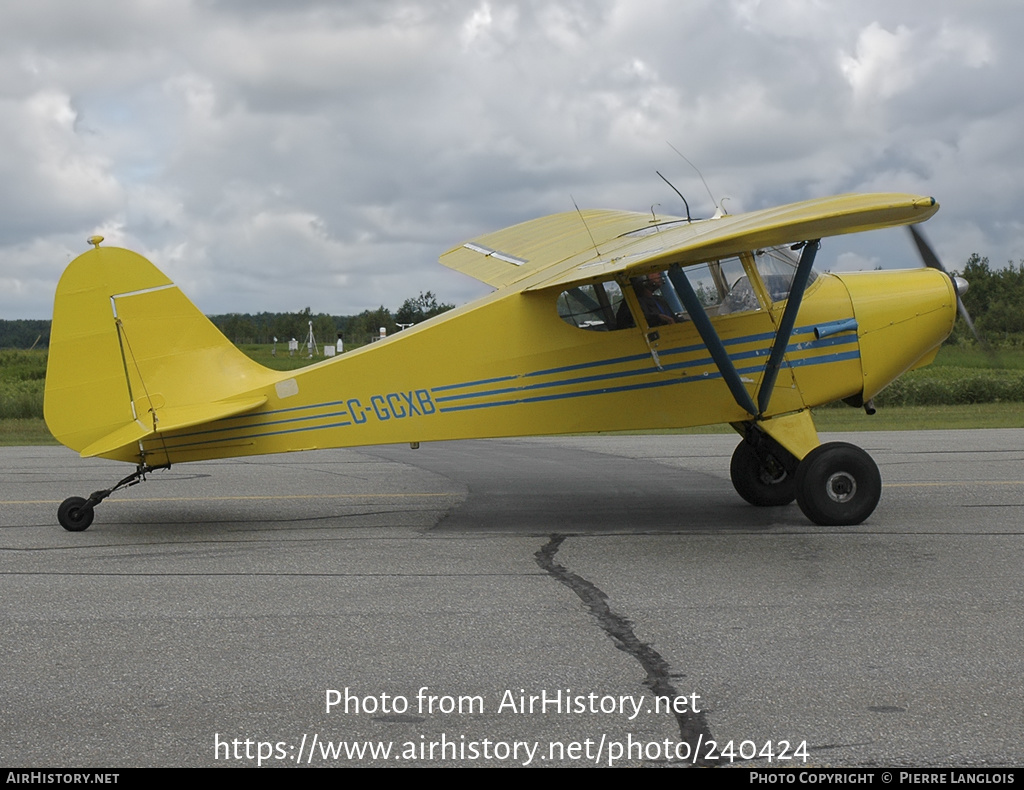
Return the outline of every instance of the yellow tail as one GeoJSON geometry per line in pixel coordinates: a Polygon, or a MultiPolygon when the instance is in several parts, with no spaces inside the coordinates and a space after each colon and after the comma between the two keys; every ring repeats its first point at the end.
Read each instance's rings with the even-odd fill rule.
{"type": "MultiPolygon", "coordinates": [[[[232,345],[165,275],[144,258],[126,249],[97,247],[68,264],[56,291],[44,401],[44,415],[50,431],[60,442],[86,456],[99,456],[143,463],[140,440],[157,433],[190,426],[257,408],[267,400],[258,391],[278,379],[281,375],[254,362],[232,345]]],[[[166,464],[173,459],[157,459],[166,464]]]]}

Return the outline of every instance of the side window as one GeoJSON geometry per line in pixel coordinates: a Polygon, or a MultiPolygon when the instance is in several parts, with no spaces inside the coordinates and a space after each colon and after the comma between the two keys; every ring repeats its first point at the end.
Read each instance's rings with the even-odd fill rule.
{"type": "Polygon", "coordinates": [[[629,312],[619,286],[614,280],[600,283],[584,285],[562,292],[557,299],[558,314],[565,322],[582,329],[594,331],[612,331],[618,328],[618,316],[621,310],[629,312]]]}

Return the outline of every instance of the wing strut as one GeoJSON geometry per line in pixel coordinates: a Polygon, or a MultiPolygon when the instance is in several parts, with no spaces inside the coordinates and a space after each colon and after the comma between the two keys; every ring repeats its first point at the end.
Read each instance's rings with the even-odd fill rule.
{"type": "Polygon", "coordinates": [[[790,289],[789,297],[777,330],[757,395],[757,403],[755,404],[727,353],[715,329],[681,266],[675,265],[670,268],[668,274],[670,279],[737,404],[752,416],[760,416],[767,410],[782,361],[787,349],[820,242],[816,239],[806,242],[790,289]]]}
{"type": "Polygon", "coordinates": [[[735,400],[738,405],[752,416],[756,416],[759,412],[736,370],[708,316],[681,267],[677,264],[669,268],[669,278],[679,295],[687,312],[692,320],[735,400]]]}
{"type": "Polygon", "coordinates": [[[757,395],[757,415],[763,414],[767,410],[781,364],[789,343],[817,251],[820,246],[820,240],[816,239],[805,243],[797,269],[792,282],[787,303],[777,330],[757,395]]]}

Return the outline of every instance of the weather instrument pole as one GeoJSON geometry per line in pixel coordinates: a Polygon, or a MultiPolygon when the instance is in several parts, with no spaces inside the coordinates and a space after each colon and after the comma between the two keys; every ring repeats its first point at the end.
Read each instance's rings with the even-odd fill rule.
{"type": "Polygon", "coordinates": [[[318,354],[319,353],[313,333],[313,321],[308,322],[309,329],[307,341],[307,347],[310,359],[314,356],[314,352],[318,354]]]}

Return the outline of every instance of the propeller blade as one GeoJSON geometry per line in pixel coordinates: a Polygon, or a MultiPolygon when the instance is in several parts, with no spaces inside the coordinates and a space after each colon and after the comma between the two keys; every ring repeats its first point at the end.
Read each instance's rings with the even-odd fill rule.
{"type": "Polygon", "coordinates": [[[942,264],[933,250],[930,245],[919,231],[913,226],[909,224],[908,229],[912,236],[924,264],[929,268],[936,269],[948,275],[949,277],[949,273],[942,264]]]}
{"type": "Polygon", "coordinates": [[[956,280],[943,265],[934,251],[921,232],[911,225],[907,225],[922,260],[926,267],[935,269],[943,273],[952,280],[957,302],[958,311],[979,345],[988,353],[994,357],[994,353],[976,329],[962,298],[956,280]]]}
{"type": "Polygon", "coordinates": [[[962,300],[958,295],[958,309],[961,316],[971,332],[981,347],[990,353],[992,352],[987,343],[980,335],[976,329],[972,320],[962,300]]]}

